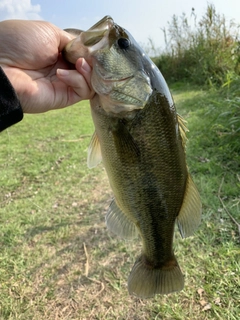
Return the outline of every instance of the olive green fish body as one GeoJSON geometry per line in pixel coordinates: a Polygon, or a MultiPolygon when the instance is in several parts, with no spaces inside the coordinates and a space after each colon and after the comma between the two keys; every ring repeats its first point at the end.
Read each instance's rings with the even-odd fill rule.
{"type": "MultiPolygon", "coordinates": [[[[103,109],[91,108],[97,136],[101,146],[102,157],[115,198],[116,204],[127,217],[130,223],[134,225],[141,237],[143,244],[143,254],[140,261],[147,266],[147,270],[159,270],[166,268],[171,270],[175,268],[178,281],[169,281],[166,288],[162,285],[155,288],[155,281],[150,293],[148,289],[150,284],[140,286],[140,293],[135,287],[130,291],[140,296],[151,296],[157,293],[166,293],[183,289],[183,278],[173,253],[172,245],[175,220],[181,208],[185,192],[186,181],[188,176],[185,160],[185,155],[181,138],[177,124],[177,120],[173,111],[169,109],[168,101],[156,91],[145,107],[137,113],[133,120],[129,121],[108,116],[103,109]]],[[[111,213],[106,219],[110,230],[121,235],[121,220],[115,227],[111,228],[111,213]]],[[[139,283],[140,272],[135,282],[139,283]]]]}
{"type": "Polygon", "coordinates": [[[115,197],[111,204],[106,217],[107,227],[116,234],[124,238],[132,238],[140,236],[143,245],[142,253],[137,259],[128,279],[128,291],[140,297],[151,297],[158,293],[163,294],[181,290],[184,285],[183,276],[173,252],[174,225],[177,221],[182,238],[191,235],[200,223],[201,215],[201,201],[197,190],[188,172],[185,157],[186,128],[182,119],[177,115],[171,94],[165,81],[160,72],[127,31],[115,24],[110,17],[106,17],[87,31],[82,33],[65,48],[64,55],[69,62],[74,62],[79,56],[83,57],[91,64],[93,69],[91,82],[96,94],[91,101],[91,109],[95,130],[88,152],[88,167],[94,167],[102,160],[107,172],[110,184],[115,197]]]}

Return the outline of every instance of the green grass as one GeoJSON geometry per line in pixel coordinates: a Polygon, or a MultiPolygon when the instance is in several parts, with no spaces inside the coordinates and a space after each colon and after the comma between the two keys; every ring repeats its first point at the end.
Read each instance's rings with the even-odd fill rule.
{"type": "Polygon", "coordinates": [[[90,171],[86,165],[86,153],[93,129],[88,103],[83,103],[67,109],[40,115],[26,116],[22,122],[1,133],[0,138],[0,211],[0,319],[37,319],[62,319],[66,320],[75,319],[144,319],[189,320],[221,319],[238,320],[240,312],[239,302],[240,298],[240,254],[238,230],[220,203],[219,195],[234,218],[240,223],[240,162],[239,153],[231,142],[232,138],[226,128],[226,119],[220,117],[226,106],[226,99],[217,92],[206,92],[196,88],[175,85],[172,89],[179,113],[187,119],[190,131],[187,151],[189,168],[202,196],[203,208],[202,224],[194,237],[182,240],[176,231],[175,248],[179,263],[185,275],[185,287],[182,292],[164,296],[159,295],[152,299],[142,300],[129,296],[127,290],[127,278],[136,257],[142,248],[138,242],[121,241],[106,230],[104,216],[111,199],[111,191],[102,165],[90,171]]]}

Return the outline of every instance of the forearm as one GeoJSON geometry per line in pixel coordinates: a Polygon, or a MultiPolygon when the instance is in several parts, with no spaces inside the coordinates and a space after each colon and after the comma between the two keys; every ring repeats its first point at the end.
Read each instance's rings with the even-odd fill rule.
{"type": "Polygon", "coordinates": [[[16,93],[9,80],[5,74],[1,67],[0,68],[0,131],[2,131],[8,127],[22,120],[23,116],[23,113],[21,105],[16,93]]]}

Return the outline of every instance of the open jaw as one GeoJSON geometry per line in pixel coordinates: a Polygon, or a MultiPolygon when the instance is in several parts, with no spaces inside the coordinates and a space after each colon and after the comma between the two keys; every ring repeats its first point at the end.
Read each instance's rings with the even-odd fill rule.
{"type": "Polygon", "coordinates": [[[111,30],[114,25],[114,21],[113,20],[110,16],[106,16],[89,29],[86,31],[82,33],[82,41],[83,45],[88,46],[93,46],[100,42],[103,38],[103,37],[108,35],[110,30],[111,30]]]}
{"type": "Polygon", "coordinates": [[[62,52],[65,59],[70,62],[74,64],[76,63],[77,59],[81,58],[85,58],[90,65],[92,65],[92,58],[91,56],[93,52],[101,49],[109,45],[109,34],[112,29],[115,25],[113,19],[107,16],[104,18],[89,29],[89,30],[81,32],[78,36],[68,43],[62,52]]]}

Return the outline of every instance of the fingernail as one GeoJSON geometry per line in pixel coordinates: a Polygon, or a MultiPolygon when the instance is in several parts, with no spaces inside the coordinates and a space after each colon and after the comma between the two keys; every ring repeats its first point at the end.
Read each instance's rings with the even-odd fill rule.
{"type": "Polygon", "coordinates": [[[81,67],[84,71],[88,72],[92,69],[91,68],[87,62],[83,59],[82,62],[82,66],[81,67]]]}
{"type": "Polygon", "coordinates": [[[63,69],[57,69],[57,73],[58,75],[67,76],[69,75],[69,70],[63,69]]]}

